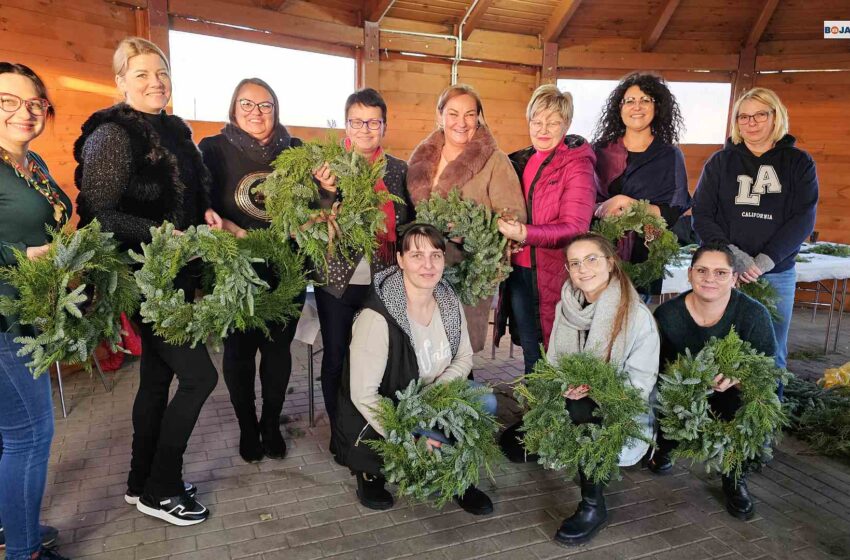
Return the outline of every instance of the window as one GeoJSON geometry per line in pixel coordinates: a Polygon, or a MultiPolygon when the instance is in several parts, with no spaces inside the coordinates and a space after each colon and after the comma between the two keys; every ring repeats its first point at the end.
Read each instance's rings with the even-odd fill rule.
{"type": "MultiPolygon", "coordinates": [[[[732,84],[711,82],[668,82],[669,87],[676,98],[683,116],[685,127],[680,139],[681,144],[721,144],[725,141],[732,84]]],[[[574,102],[574,119],[569,132],[591,139],[607,98],[619,82],[615,80],[573,79],[559,79],[557,85],[561,91],[568,91],[572,94],[574,102]]]]}
{"type": "Polygon", "coordinates": [[[186,119],[208,121],[227,121],[230,102],[234,87],[244,78],[256,77],[264,80],[274,89],[279,98],[281,122],[286,125],[332,128],[344,128],[344,106],[346,98],[355,90],[355,61],[351,58],[321,54],[183,32],[171,31],[169,35],[172,70],[174,113],[186,119]]]}

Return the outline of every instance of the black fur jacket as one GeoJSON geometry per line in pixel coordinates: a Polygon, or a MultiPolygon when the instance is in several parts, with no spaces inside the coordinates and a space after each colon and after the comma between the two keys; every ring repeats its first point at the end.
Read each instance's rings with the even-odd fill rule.
{"type": "Polygon", "coordinates": [[[105,231],[111,231],[124,248],[138,249],[141,243],[150,241],[150,228],[161,225],[163,221],[172,222],[179,229],[204,223],[203,214],[209,207],[210,175],[192,138],[191,130],[181,118],[165,114],[147,115],[135,110],[126,104],[122,103],[95,113],[82,125],[82,134],[74,144],[74,156],[78,164],[75,173],[75,182],[80,192],[77,201],[81,227],[97,218],[105,231]]]}

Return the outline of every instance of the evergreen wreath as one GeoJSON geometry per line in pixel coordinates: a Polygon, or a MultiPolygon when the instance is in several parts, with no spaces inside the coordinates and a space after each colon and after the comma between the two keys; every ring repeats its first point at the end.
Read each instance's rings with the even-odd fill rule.
{"type": "Polygon", "coordinates": [[[261,288],[254,296],[254,314],[245,318],[245,329],[259,329],[267,335],[269,334],[268,323],[286,324],[291,319],[297,319],[300,315],[300,305],[293,301],[305,288],[307,283],[304,270],[304,257],[292,250],[289,239],[270,229],[258,229],[249,231],[246,237],[238,240],[238,244],[241,250],[255,261],[260,258],[269,266],[275,277],[276,285],[272,288],[261,288]]]}
{"type": "Polygon", "coordinates": [[[563,471],[571,479],[579,469],[595,482],[604,482],[619,476],[618,460],[622,449],[632,440],[646,440],[641,424],[635,417],[648,413],[648,407],[637,389],[632,386],[624,372],[619,372],[616,367],[589,353],[573,353],[559,356],[555,365],[544,359],[537,362],[533,372],[525,376],[515,387],[515,395],[520,405],[529,408],[523,417],[524,446],[528,453],[540,455],[538,462],[548,469],[563,471]],[[564,394],[570,385],[578,386],[588,384],[590,388],[588,396],[599,406],[593,413],[602,423],[573,424],[567,409],[564,394]]]}
{"type": "Polygon", "coordinates": [[[850,246],[842,244],[823,242],[821,243],[814,244],[800,251],[801,253],[818,254],[846,258],[850,257],[850,246]]]}
{"type": "Polygon", "coordinates": [[[142,244],[143,255],[130,251],[131,257],[143,266],[134,274],[144,299],[141,305],[141,312],[144,322],[153,324],[154,333],[173,345],[189,343],[193,346],[211,337],[215,346],[234,329],[244,330],[254,312],[255,293],[269,286],[259,278],[252,264],[262,260],[250,258],[240,250],[236,238],[229,233],[210,229],[207,225],[191,226],[180,235],[174,235],[174,224],[166,222],[161,226],[151,228],[152,239],[149,244],[142,244]],[[186,302],[183,289],[175,289],[173,282],[182,268],[197,257],[212,270],[210,279],[214,286],[211,292],[191,303],[186,302]]]}
{"type": "Polygon", "coordinates": [[[649,250],[649,256],[645,262],[635,263],[623,262],[624,269],[636,287],[649,287],[654,281],[671,275],[667,270],[667,266],[675,266],[679,261],[679,247],[676,235],[668,229],[665,220],[651,213],[648,201],[640,200],[631,205],[628,210],[619,216],[606,217],[595,222],[592,229],[606,238],[616,246],[618,241],[630,232],[634,232],[644,239],[644,244],[649,250]]]}
{"type": "Polygon", "coordinates": [[[756,352],[748,342],[742,340],[733,328],[727,336],[721,339],[713,338],[694,358],[689,351],[667,366],[658,386],[658,409],[661,413],[660,426],[667,438],[679,442],[671,457],[705,462],[707,472],[715,470],[738,479],[750,463],[770,459],[770,445],[789,421],[777,395],[777,382],[787,380],[787,372],[776,368],[773,357],[756,352]],[[707,398],[713,393],[714,377],[721,373],[727,377],[740,380],[742,404],[732,421],[723,421],[712,412],[707,398]]]}
{"type": "Polygon", "coordinates": [[[337,140],[331,137],[323,142],[314,141],[282,151],[273,164],[275,170],[255,189],[265,197],[265,207],[272,221],[272,227],[283,235],[294,238],[301,251],[315,265],[327,273],[328,261],[338,256],[348,259],[354,254],[361,254],[369,260],[378,247],[376,232],[386,232],[385,215],[382,208],[388,200],[396,204],[404,204],[403,200],[387,191],[376,191],[374,186],[384,175],[386,163],[384,157],[372,164],[354,151],[346,152],[337,140]],[[328,161],[331,170],[336,177],[336,186],[341,196],[330,209],[316,208],[320,190],[313,178],[312,171],[328,161]]]}
{"type": "Polygon", "coordinates": [[[398,485],[399,494],[416,501],[430,501],[439,509],[455,496],[463,495],[469,487],[478,483],[481,466],[492,479],[492,465],[502,454],[495,440],[498,424],[495,418],[485,412],[479,396],[491,392],[490,388],[470,386],[466,379],[456,379],[447,383],[436,383],[426,386],[418,379],[411,382],[407,388],[396,393],[398,405],[388,398],[382,398],[376,410],[377,418],[388,437],[366,441],[383,458],[383,474],[389,482],[398,485]],[[413,435],[415,429],[439,430],[455,442],[429,451],[425,438],[413,435]]]}
{"type": "Polygon", "coordinates": [[[16,250],[17,266],[0,268],[0,277],[18,291],[18,298],[0,297],[0,310],[4,315],[15,316],[21,324],[34,326],[36,335],[19,337],[14,340],[22,345],[18,356],[30,356],[27,366],[36,379],[55,362],[82,363],[90,370],[88,359],[102,340],[107,341],[113,351],[118,351],[122,340],[121,313],[132,315],[139,306],[139,293],[132,276],[126,255],[120,254],[112,233],[104,232],[97,220],[73,232],[69,227],[59,231],[49,231],[52,238],[47,256],[30,261],[24,252],[16,250]]]}
{"type": "Polygon", "coordinates": [[[773,320],[780,320],[781,316],[777,306],[779,298],[778,294],[773,285],[763,278],[760,278],[754,282],[746,283],[742,283],[737,286],[738,290],[762,304],[768,311],[773,320]]]}
{"type": "Polygon", "coordinates": [[[472,305],[485,298],[491,297],[499,284],[508,277],[511,270],[510,262],[506,251],[507,239],[500,234],[497,224],[499,215],[484,205],[468,200],[462,200],[459,189],[453,189],[445,198],[434,192],[429,199],[421,201],[416,207],[417,222],[432,224],[450,238],[463,238],[464,260],[446,269],[444,276],[456,291],[462,303],[472,305]]]}

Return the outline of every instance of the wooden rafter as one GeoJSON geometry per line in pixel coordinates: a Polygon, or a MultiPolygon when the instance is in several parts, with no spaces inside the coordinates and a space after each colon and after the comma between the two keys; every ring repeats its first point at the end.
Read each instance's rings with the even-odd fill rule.
{"type": "Polygon", "coordinates": [[[569,21],[573,16],[581,3],[581,0],[561,0],[555,8],[546,25],[541,35],[544,43],[552,42],[556,42],[569,21]]]}
{"type": "Polygon", "coordinates": [[[642,50],[647,51],[652,51],[658,42],[673,15],[682,0],[666,0],[661,9],[647,28],[642,38],[642,50]]]}
{"type": "Polygon", "coordinates": [[[260,0],[260,7],[263,8],[274,11],[282,11],[283,9],[290,0],[260,0]]]}
{"type": "Polygon", "coordinates": [[[391,7],[395,2],[395,0],[366,0],[364,8],[364,17],[365,21],[373,21],[378,22],[391,7]]]}
{"type": "Polygon", "coordinates": [[[462,36],[463,40],[467,40],[474,29],[477,27],[487,10],[492,4],[494,0],[479,0],[472,11],[464,24],[462,36]]]}
{"type": "Polygon", "coordinates": [[[745,43],[745,47],[755,47],[759,42],[770,20],[773,15],[778,4],[779,0],[765,0],[760,12],[756,20],[752,26],[748,37],[745,43]]]}

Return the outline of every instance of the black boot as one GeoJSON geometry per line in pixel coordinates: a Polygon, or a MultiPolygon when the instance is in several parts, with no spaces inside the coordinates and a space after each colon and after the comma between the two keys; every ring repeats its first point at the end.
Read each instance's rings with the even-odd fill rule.
{"type": "Polygon", "coordinates": [[[255,463],[261,461],[264,456],[260,438],[259,426],[254,408],[252,402],[250,410],[237,411],[237,417],[240,429],[240,435],[239,452],[242,459],[248,463],[255,463]]]}
{"type": "Polygon", "coordinates": [[[391,508],[394,503],[391,493],[385,489],[385,479],[380,476],[372,476],[362,472],[356,473],[357,485],[357,495],[362,505],[367,508],[375,510],[385,510],[391,508]]]}
{"type": "Polygon", "coordinates": [[[529,454],[527,453],[521,440],[523,432],[520,431],[522,424],[521,420],[506,429],[501,436],[499,442],[501,448],[506,457],[512,462],[516,463],[533,462],[537,462],[539,456],[535,454],[529,454]]]}
{"type": "Polygon", "coordinates": [[[589,541],[607,522],[607,511],[603,491],[606,484],[600,483],[594,483],[586,478],[584,473],[580,472],[581,495],[582,499],[575,513],[569,518],[564,521],[554,537],[557,543],[568,545],[577,545],[589,541]]]}
{"type": "Polygon", "coordinates": [[[260,422],[260,428],[262,440],[262,447],[266,456],[273,459],[283,459],[286,454],[286,444],[280,430],[280,413],[273,414],[268,413],[264,410],[260,422]]]}
{"type": "Polygon", "coordinates": [[[660,475],[665,475],[670,473],[672,469],[672,462],[668,451],[659,447],[655,451],[651,458],[647,462],[647,467],[652,473],[660,475]]]}
{"type": "Polygon", "coordinates": [[[454,500],[463,510],[474,515],[486,515],[493,512],[493,505],[491,499],[483,492],[478,489],[474,486],[470,486],[462,496],[456,496],[454,500]]]}
{"type": "Polygon", "coordinates": [[[750,520],[754,515],[754,506],[747,487],[745,475],[741,476],[736,484],[734,478],[724,475],[722,478],[723,491],[726,498],[726,510],[733,516],[742,520],[750,520]]]}

